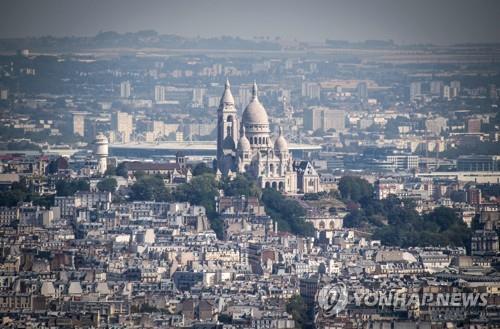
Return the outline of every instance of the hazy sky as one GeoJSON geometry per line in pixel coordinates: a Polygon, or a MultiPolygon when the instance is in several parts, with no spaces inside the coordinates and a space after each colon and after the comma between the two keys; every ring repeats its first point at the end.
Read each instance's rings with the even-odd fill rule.
{"type": "Polygon", "coordinates": [[[292,0],[138,0],[0,0],[0,37],[54,35],[58,36],[77,35],[94,35],[100,31],[114,30],[120,32],[154,29],[159,32],[189,36],[212,36],[229,35],[250,38],[256,36],[281,36],[289,39],[310,40],[339,39],[352,41],[370,39],[394,40],[401,43],[414,43],[429,42],[446,44],[460,42],[500,42],[500,0],[310,0],[306,1],[292,0]]]}

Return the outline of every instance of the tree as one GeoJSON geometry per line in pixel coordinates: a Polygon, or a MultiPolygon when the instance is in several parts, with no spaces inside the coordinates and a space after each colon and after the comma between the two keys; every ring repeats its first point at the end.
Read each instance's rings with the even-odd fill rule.
{"type": "Polygon", "coordinates": [[[362,228],[364,224],[364,220],[366,219],[363,215],[362,211],[358,210],[353,210],[344,218],[343,222],[343,226],[347,228],[362,228]]]}
{"type": "Polygon", "coordinates": [[[108,166],[104,175],[107,176],[115,176],[117,175],[116,170],[117,170],[116,166],[112,165],[108,166]]]}
{"type": "Polygon", "coordinates": [[[224,195],[229,196],[239,196],[243,195],[248,196],[260,196],[262,192],[253,179],[239,173],[235,178],[231,180],[226,177],[222,182],[222,187],[224,191],[224,195]]]}
{"type": "Polygon", "coordinates": [[[307,305],[303,299],[300,295],[296,295],[288,302],[286,306],[286,310],[292,317],[296,323],[296,328],[306,329],[310,328],[314,328],[314,307],[311,305],[307,305]]]}
{"type": "Polygon", "coordinates": [[[13,207],[17,206],[20,202],[31,202],[35,205],[42,206],[40,207],[48,208],[54,205],[54,195],[46,195],[42,196],[36,193],[31,193],[26,187],[26,183],[22,181],[23,182],[14,182],[11,186],[10,190],[5,191],[0,193],[0,206],[13,207]]]}
{"type": "Polygon", "coordinates": [[[445,246],[468,247],[471,231],[459,217],[454,209],[441,207],[435,209],[431,212],[425,215],[421,216],[416,213],[411,203],[404,205],[395,205],[390,208],[386,207],[388,221],[388,225],[377,228],[374,233],[374,239],[380,239],[384,245],[392,245],[401,247],[428,246],[445,246]]]}
{"type": "Polygon", "coordinates": [[[117,165],[116,170],[115,172],[117,176],[121,176],[125,178],[127,178],[128,174],[126,164],[125,162],[122,162],[117,165]]]}
{"type": "Polygon", "coordinates": [[[222,240],[224,235],[224,224],[222,220],[215,211],[212,215],[208,216],[210,222],[210,226],[212,230],[216,233],[217,238],[222,240]]]}
{"type": "Polygon", "coordinates": [[[455,210],[451,208],[443,207],[438,207],[431,212],[424,216],[425,221],[428,222],[435,223],[440,231],[446,230],[456,224],[460,221],[455,210]]]}
{"type": "Polygon", "coordinates": [[[136,182],[132,185],[131,190],[130,199],[137,201],[167,201],[171,200],[171,196],[168,190],[165,185],[162,177],[158,175],[150,176],[152,175],[144,175],[139,177],[136,182]]]}
{"type": "Polygon", "coordinates": [[[201,174],[203,175],[193,177],[189,183],[182,184],[174,191],[173,196],[174,199],[179,202],[190,202],[191,204],[198,205],[205,207],[208,219],[209,219],[211,227],[216,233],[218,238],[222,238],[223,234],[223,224],[215,210],[215,198],[219,196],[219,187],[214,174],[201,174]]]}
{"type": "Polygon", "coordinates": [[[352,208],[349,214],[345,217],[344,222],[345,227],[353,227],[373,232],[373,239],[381,240],[382,244],[401,247],[430,246],[455,246],[468,247],[471,231],[459,217],[454,209],[441,207],[425,215],[419,215],[415,209],[415,202],[411,200],[402,200],[393,196],[383,200],[376,200],[371,197],[365,197],[359,200],[359,208],[352,208]]]}
{"type": "Polygon", "coordinates": [[[233,320],[231,315],[230,314],[222,313],[218,315],[218,321],[219,321],[225,324],[232,324],[232,322],[233,320]]]}
{"type": "Polygon", "coordinates": [[[52,160],[54,161],[50,161],[46,168],[46,173],[48,174],[52,174],[57,173],[58,169],[56,160],[52,160]]]}
{"type": "Polygon", "coordinates": [[[347,200],[351,200],[357,202],[364,198],[372,198],[373,194],[373,186],[369,182],[362,178],[354,176],[343,176],[340,180],[338,185],[340,193],[343,199],[347,200]]]}
{"type": "Polygon", "coordinates": [[[267,214],[277,221],[279,229],[283,231],[287,231],[297,235],[306,236],[314,236],[314,228],[312,224],[305,221],[305,217],[306,213],[304,208],[295,200],[286,198],[279,192],[273,189],[268,189],[263,190],[262,197],[262,202],[264,203],[267,214]]]}
{"type": "Polygon", "coordinates": [[[104,178],[104,179],[99,182],[98,181],[97,187],[99,191],[104,192],[109,192],[113,193],[116,191],[117,187],[117,182],[115,178],[104,178]]]}
{"type": "Polygon", "coordinates": [[[19,203],[24,201],[27,195],[28,194],[24,191],[19,189],[13,189],[8,191],[2,192],[0,192],[0,206],[13,207],[17,205],[19,203]]]}
{"type": "Polygon", "coordinates": [[[53,195],[45,195],[31,194],[27,196],[27,200],[28,202],[32,202],[33,204],[34,205],[42,207],[46,209],[48,209],[54,205],[55,200],[55,196],[53,195]]]}
{"type": "Polygon", "coordinates": [[[434,224],[438,226],[437,233],[438,233],[447,240],[449,245],[456,246],[469,247],[469,243],[471,236],[471,231],[459,216],[455,209],[443,207],[439,207],[423,217],[424,222],[434,224]]]}
{"type": "Polygon", "coordinates": [[[192,172],[193,176],[200,176],[204,174],[212,174],[213,172],[213,170],[206,165],[206,164],[202,162],[195,165],[192,172]]]}
{"type": "Polygon", "coordinates": [[[69,166],[68,161],[66,158],[62,157],[58,157],[58,158],[51,161],[49,163],[46,170],[48,174],[53,174],[57,173],[59,169],[68,169],[69,166]]]}
{"type": "Polygon", "coordinates": [[[14,150],[32,150],[41,151],[42,149],[38,145],[33,143],[30,141],[23,140],[21,141],[12,141],[8,142],[5,144],[2,143],[0,146],[1,149],[14,150]]]}
{"type": "Polygon", "coordinates": [[[215,213],[215,197],[219,196],[219,191],[218,184],[213,174],[204,174],[200,176],[193,177],[190,182],[179,186],[176,190],[174,194],[175,199],[182,202],[189,202],[196,205],[200,205],[204,206],[208,214],[215,213]]]}
{"type": "Polygon", "coordinates": [[[90,186],[89,182],[83,179],[78,179],[76,180],[61,180],[56,183],[56,186],[57,196],[69,196],[73,195],[78,191],[88,191],[90,190],[90,186]]]}
{"type": "Polygon", "coordinates": [[[390,138],[398,138],[400,135],[399,130],[399,126],[407,125],[411,125],[411,123],[409,119],[404,117],[399,116],[393,119],[389,119],[386,125],[385,126],[385,137],[390,138]]]}

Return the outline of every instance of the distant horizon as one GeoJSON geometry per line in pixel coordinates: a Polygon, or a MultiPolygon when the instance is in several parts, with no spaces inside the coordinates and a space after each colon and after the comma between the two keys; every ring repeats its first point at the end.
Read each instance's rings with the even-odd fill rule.
{"type": "Polygon", "coordinates": [[[244,37],[236,35],[231,35],[225,34],[221,35],[207,36],[195,35],[197,36],[187,35],[183,35],[175,33],[162,33],[153,29],[141,29],[143,30],[127,31],[103,30],[93,34],[83,34],[79,35],[75,34],[61,35],[54,35],[50,34],[40,35],[32,35],[8,37],[4,37],[0,36],[0,40],[36,39],[47,38],[61,39],[68,38],[93,38],[104,33],[115,33],[120,35],[135,34],[146,32],[153,32],[161,36],[173,36],[188,39],[221,39],[226,37],[231,38],[258,42],[262,41],[274,43],[277,43],[285,41],[291,41],[301,43],[325,43],[329,41],[334,42],[346,42],[352,44],[362,43],[374,41],[383,42],[391,42],[398,46],[443,46],[466,45],[500,45],[500,41],[467,41],[444,44],[427,42],[425,43],[410,43],[400,42],[390,39],[377,38],[363,39],[356,40],[327,38],[320,40],[314,40],[292,39],[281,36],[262,36],[244,37]]]}

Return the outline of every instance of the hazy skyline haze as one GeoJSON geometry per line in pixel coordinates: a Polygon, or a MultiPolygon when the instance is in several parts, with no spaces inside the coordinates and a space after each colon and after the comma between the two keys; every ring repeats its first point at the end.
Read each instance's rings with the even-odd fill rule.
{"type": "Polygon", "coordinates": [[[18,0],[2,0],[2,10],[0,14],[0,37],[51,36],[90,36],[102,31],[133,32],[150,29],[155,30],[162,34],[175,34],[185,36],[215,37],[225,35],[247,38],[266,36],[307,41],[321,41],[328,39],[357,41],[369,39],[393,40],[399,43],[432,43],[445,44],[465,42],[500,42],[500,0],[422,0],[418,1],[400,0],[375,0],[371,1],[349,0],[315,0],[311,1],[281,0],[268,1],[188,0],[183,1],[159,0],[136,1],[130,0],[90,0],[86,1],[66,0],[44,0],[40,1],[18,0]]]}

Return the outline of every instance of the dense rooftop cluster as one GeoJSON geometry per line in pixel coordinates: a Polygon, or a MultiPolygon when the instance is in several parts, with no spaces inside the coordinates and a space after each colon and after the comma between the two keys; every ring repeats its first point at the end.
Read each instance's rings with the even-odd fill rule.
{"type": "Polygon", "coordinates": [[[498,93],[500,82],[498,54],[494,45],[471,53],[469,47],[400,47],[391,43],[328,44],[279,47],[270,42],[247,42],[239,39],[187,40],[148,32],[122,35],[103,33],[92,39],[44,40],[66,50],[98,47],[86,53],[55,54],[43,39],[31,40],[32,49],[8,55],[13,44],[30,45],[30,41],[0,41],[5,52],[0,57],[0,301],[1,327],[148,327],[208,329],[375,328],[480,328],[500,325],[499,231],[500,171],[498,93]],[[229,51],[187,49],[171,51],[170,45],[215,44],[229,51]],[[159,49],[114,49],[132,40],[140,45],[160,45],[159,49]],[[264,50],[255,54],[248,48],[264,50]]]}

